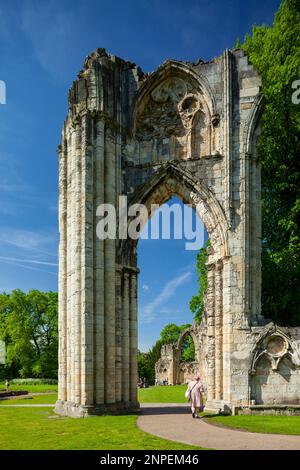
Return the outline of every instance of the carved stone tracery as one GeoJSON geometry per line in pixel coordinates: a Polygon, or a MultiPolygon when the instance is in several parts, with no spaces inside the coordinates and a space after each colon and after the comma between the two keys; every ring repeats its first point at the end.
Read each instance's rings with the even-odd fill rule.
{"type": "MultiPolygon", "coordinates": [[[[139,106],[136,118],[136,137],[140,143],[140,151],[142,160],[147,160],[147,154],[151,150],[155,149],[157,160],[163,160],[166,155],[174,159],[198,158],[211,154],[212,119],[204,95],[201,90],[192,83],[184,80],[177,76],[171,76],[164,80],[147,95],[139,106]]],[[[214,127],[218,125],[218,120],[215,114],[213,122],[214,127]]]]}
{"type": "Polygon", "coordinates": [[[286,355],[296,367],[300,367],[300,358],[298,353],[293,346],[291,339],[286,333],[276,326],[274,326],[267,331],[258,341],[254,348],[251,366],[249,373],[253,376],[256,372],[256,367],[260,358],[265,357],[270,361],[271,368],[273,371],[277,371],[280,362],[286,355]]]}

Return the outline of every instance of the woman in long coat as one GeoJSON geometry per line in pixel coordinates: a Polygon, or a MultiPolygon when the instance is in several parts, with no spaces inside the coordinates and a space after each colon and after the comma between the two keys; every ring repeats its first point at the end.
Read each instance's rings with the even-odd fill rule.
{"type": "Polygon", "coordinates": [[[198,414],[200,410],[203,410],[203,398],[202,394],[204,393],[204,387],[201,381],[199,376],[195,376],[191,382],[189,382],[187,391],[189,391],[189,400],[191,408],[192,416],[194,418],[199,418],[198,414]]]}

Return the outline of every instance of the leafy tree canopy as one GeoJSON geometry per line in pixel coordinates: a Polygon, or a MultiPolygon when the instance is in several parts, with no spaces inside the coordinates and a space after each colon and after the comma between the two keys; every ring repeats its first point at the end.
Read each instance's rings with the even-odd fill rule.
{"type": "Polygon", "coordinates": [[[295,325],[300,323],[300,291],[299,287],[300,275],[300,104],[293,102],[292,96],[295,91],[292,84],[300,78],[300,0],[284,0],[276,14],[273,27],[261,26],[254,26],[252,36],[246,36],[243,47],[253,65],[262,76],[262,91],[265,98],[265,106],[263,114],[263,126],[258,148],[258,154],[262,168],[262,220],[263,228],[262,251],[262,312],[265,317],[283,325],[295,325]]]}
{"type": "Polygon", "coordinates": [[[207,254],[207,250],[210,244],[208,239],[205,246],[201,248],[197,254],[197,269],[199,289],[197,294],[193,296],[190,302],[190,309],[193,314],[194,312],[194,319],[196,323],[200,323],[203,315],[204,314],[205,304],[204,300],[205,294],[207,287],[207,271],[206,264],[207,254]]]}
{"type": "Polygon", "coordinates": [[[25,377],[39,377],[56,378],[58,366],[57,363],[58,339],[58,297],[56,292],[41,292],[37,290],[31,290],[27,294],[18,289],[8,294],[0,294],[0,338],[6,342],[6,364],[4,373],[10,377],[14,377],[18,376],[25,377]]]}

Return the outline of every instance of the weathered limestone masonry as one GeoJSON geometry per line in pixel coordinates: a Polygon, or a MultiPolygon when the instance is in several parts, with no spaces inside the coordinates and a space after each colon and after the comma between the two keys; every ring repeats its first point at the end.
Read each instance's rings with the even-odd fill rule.
{"type": "MultiPolygon", "coordinates": [[[[255,152],[261,110],[260,79],[241,50],[227,51],[219,58],[207,63],[201,61],[194,63],[168,60],[152,74],[144,74],[137,66],[98,49],[86,61],[69,93],[69,109],[62,133],[62,142],[59,148],[59,223],[60,235],[59,258],[59,399],[55,407],[58,413],[75,416],[137,410],[137,268],[136,240],[101,240],[96,236],[97,208],[103,202],[117,205],[119,195],[127,195],[132,203],[161,204],[174,195],[193,205],[206,226],[211,242],[208,264],[208,288],[206,301],[205,352],[201,356],[208,392],[208,407],[215,409],[248,403],[250,386],[259,386],[255,374],[262,358],[271,358],[273,353],[252,351],[258,339],[268,349],[267,337],[261,339],[264,321],[260,312],[260,168],[255,152]]],[[[297,350],[300,335],[291,341],[288,331],[282,345],[286,360],[298,364],[297,350]]],[[[292,370],[294,385],[299,382],[299,370],[292,370]]],[[[276,335],[272,342],[281,341],[276,335]]]]}
{"type": "MultiPolygon", "coordinates": [[[[279,328],[271,322],[263,326],[253,326],[250,330],[247,338],[248,344],[243,347],[241,354],[236,352],[236,358],[240,361],[234,371],[236,375],[248,377],[248,400],[235,400],[231,407],[231,411],[240,414],[255,414],[259,413],[270,414],[300,414],[300,404],[299,344],[300,336],[300,328],[279,328]]],[[[156,379],[159,383],[167,379],[169,385],[184,384],[191,380],[195,374],[200,375],[202,382],[207,386],[208,357],[206,344],[207,336],[207,321],[206,315],[200,325],[195,324],[184,331],[176,343],[172,343],[162,346],[160,359],[156,362],[156,379]],[[183,340],[188,335],[192,337],[195,348],[195,361],[185,363],[180,360],[180,348],[183,340]]],[[[219,393],[216,388],[215,394],[219,393]]]]}

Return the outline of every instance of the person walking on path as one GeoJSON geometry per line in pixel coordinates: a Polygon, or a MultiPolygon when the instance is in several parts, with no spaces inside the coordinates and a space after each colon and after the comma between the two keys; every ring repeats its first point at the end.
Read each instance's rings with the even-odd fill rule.
{"type": "Polygon", "coordinates": [[[203,399],[204,387],[201,381],[199,376],[195,376],[191,382],[189,382],[187,390],[185,394],[186,397],[190,403],[192,416],[194,418],[199,418],[198,413],[203,410],[203,399]]]}

